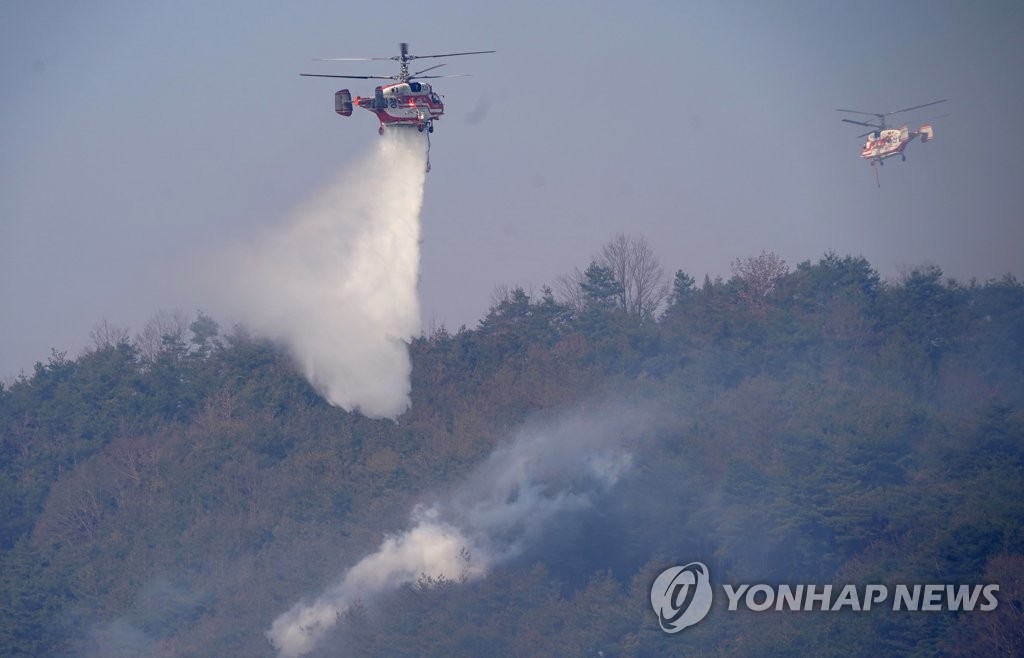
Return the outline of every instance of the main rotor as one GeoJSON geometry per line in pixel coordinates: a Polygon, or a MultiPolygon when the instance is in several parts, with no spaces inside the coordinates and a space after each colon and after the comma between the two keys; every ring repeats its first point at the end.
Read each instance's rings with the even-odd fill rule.
{"type": "Polygon", "coordinates": [[[300,75],[312,77],[321,77],[396,80],[400,82],[407,82],[413,79],[424,78],[460,77],[466,74],[440,75],[420,75],[426,72],[443,66],[446,64],[438,64],[413,73],[409,72],[409,64],[414,60],[418,59],[494,53],[495,50],[461,52],[441,54],[419,55],[409,54],[408,42],[400,42],[400,55],[385,57],[360,57],[322,58],[314,61],[381,61],[386,60],[397,61],[400,67],[399,74],[390,76],[376,76],[305,74],[300,75]]]}
{"type": "Polygon", "coordinates": [[[840,121],[873,128],[871,132],[885,130],[887,126],[886,122],[886,118],[893,115],[923,108],[946,102],[947,98],[920,105],[902,109],[884,113],[877,113],[867,112],[845,109],[837,109],[837,111],[857,114],[875,117],[877,121],[859,121],[845,118],[840,121]]]}

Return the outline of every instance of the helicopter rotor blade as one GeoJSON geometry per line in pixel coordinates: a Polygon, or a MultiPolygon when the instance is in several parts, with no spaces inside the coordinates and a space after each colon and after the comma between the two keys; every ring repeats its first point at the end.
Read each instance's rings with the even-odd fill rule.
{"type": "Polygon", "coordinates": [[[875,128],[876,129],[882,129],[879,125],[871,123],[859,121],[848,119],[841,119],[841,121],[853,124],[858,125],[875,128]]]}
{"type": "Polygon", "coordinates": [[[410,55],[408,43],[400,42],[400,55],[388,57],[356,57],[318,58],[313,61],[375,61],[388,60],[400,62],[401,72],[397,75],[386,76],[366,75],[308,74],[304,73],[299,75],[310,77],[321,77],[370,80],[398,80],[403,81],[418,78],[466,77],[468,74],[434,75],[423,76],[423,73],[437,69],[447,64],[439,64],[425,68],[415,73],[409,74],[409,62],[415,59],[426,58],[436,58],[466,55],[495,53],[495,50],[457,52],[453,53],[422,55],[410,55]]]}
{"type": "Polygon", "coordinates": [[[455,56],[492,53],[497,52],[494,50],[489,50],[485,51],[480,51],[462,52],[442,54],[420,55],[409,55],[405,56],[407,60],[426,58],[434,58],[455,56]]]}
{"type": "Polygon", "coordinates": [[[844,112],[853,113],[870,116],[873,116],[881,119],[885,116],[884,114],[867,112],[847,109],[837,109],[836,111],[844,112]]]}
{"type": "Polygon", "coordinates": [[[427,68],[415,73],[411,74],[410,78],[411,77],[416,77],[428,71],[436,69],[448,65],[445,63],[441,63],[443,64],[438,64],[427,68]]]}
{"type": "Polygon", "coordinates": [[[390,80],[396,79],[396,76],[371,76],[349,75],[312,74],[301,73],[300,76],[309,77],[345,78],[346,79],[361,79],[390,80]]]}
{"type": "Polygon", "coordinates": [[[899,113],[906,112],[942,103],[947,101],[947,99],[943,99],[941,100],[935,101],[920,105],[907,108],[886,113],[885,116],[887,116],[899,113]]]}
{"type": "Polygon", "coordinates": [[[410,79],[416,78],[417,79],[429,79],[444,78],[467,77],[471,77],[470,74],[449,74],[445,75],[438,75],[416,76],[410,76],[410,79]]]}
{"type": "Polygon", "coordinates": [[[311,61],[388,61],[394,59],[391,57],[340,57],[336,58],[316,58],[311,61]]]}

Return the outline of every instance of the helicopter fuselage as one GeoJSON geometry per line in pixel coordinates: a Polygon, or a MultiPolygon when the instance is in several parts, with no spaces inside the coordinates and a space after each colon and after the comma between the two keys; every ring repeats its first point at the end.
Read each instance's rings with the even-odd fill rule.
{"type": "Polygon", "coordinates": [[[383,132],[385,128],[396,126],[412,126],[421,131],[426,130],[433,132],[432,122],[444,114],[444,106],[441,97],[426,83],[415,81],[400,82],[376,87],[373,96],[351,98],[347,89],[336,92],[336,112],[344,116],[349,116],[354,105],[375,113],[379,121],[379,131],[383,132]]]}
{"type": "Polygon", "coordinates": [[[861,153],[862,158],[868,160],[873,164],[898,155],[903,156],[907,147],[916,137],[921,136],[921,141],[926,142],[933,138],[933,130],[931,125],[923,125],[917,130],[912,131],[905,125],[899,128],[881,129],[868,134],[861,153]]]}

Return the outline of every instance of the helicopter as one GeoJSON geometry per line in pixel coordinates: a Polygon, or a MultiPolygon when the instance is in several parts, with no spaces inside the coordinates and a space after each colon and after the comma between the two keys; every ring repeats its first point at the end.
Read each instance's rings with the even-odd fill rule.
{"type": "Polygon", "coordinates": [[[431,134],[434,130],[433,122],[444,114],[444,106],[441,96],[436,93],[429,84],[418,80],[437,78],[462,77],[466,74],[438,75],[422,75],[446,65],[441,63],[410,74],[409,63],[417,59],[493,53],[497,51],[492,50],[423,55],[410,55],[407,43],[401,42],[399,55],[387,57],[351,57],[318,59],[313,61],[363,61],[390,60],[399,62],[400,69],[398,75],[386,76],[364,75],[341,75],[302,73],[301,76],[355,79],[392,80],[396,82],[377,86],[372,97],[353,97],[348,89],[338,90],[335,94],[335,112],[342,116],[351,116],[354,107],[358,106],[373,112],[379,119],[378,133],[383,135],[387,127],[414,126],[421,132],[426,131],[431,134]]]}
{"type": "Polygon", "coordinates": [[[861,121],[845,118],[841,121],[872,128],[872,130],[857,137],[866,139],[861,151],[861,157],[869,161],[873,167],[876,162],[883,166],[885,159],[899,155],[904,162],[906,159],[905,150],[914,139],[920,136],[923,143],[934,139],[934,130],[930,124],[925,124],[913,131],[906,125],[896,128],[889,128],[886,123],[886,117],[946,102],[947,98],[923,104],[885,113],[874,113],[840,108],[836,111],[858,114],[875,117],[875,121],[861,121]]]}

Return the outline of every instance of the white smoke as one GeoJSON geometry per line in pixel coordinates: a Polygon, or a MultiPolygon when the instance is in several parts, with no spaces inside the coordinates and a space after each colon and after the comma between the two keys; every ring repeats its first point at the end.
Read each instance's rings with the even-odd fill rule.
{"type": "Polygon", "coordinates": [[[617,408],[598,413],[563,417],[550,424],[521,430],[508,445],[494,451],[446,501],[413,508],[409,529],[385,539],[377,550],[348,569],[339,583],[327,589],[312,602],[301,601],[275,620],[266,635],[282,658],[295,658],[313,650],[352,603],[415,581],[421,576],[471,580],[485,576],[494,566],[517,555],[535,541],[556,515],[590,507],[594,495],[612,487],[628,470],[632,461],[625,442],[637,432],[637,415],[617,408]]]}
{"type": "Polygon", "coordinates": [[[230,270],[222,279],[226,282],[226,305],[257,333],[286,343],[312,385],[332,404],[373,417],[395,418],[409,407],[411,366],[406,343],[420,328],[417,293],[420,230],[419,219],[425,182],[426,148],[424,135],[412,130],[388,130],[369,156],[351,165],[338,179],[305,207],[296,212],[284,228],[261,239],[227,259],[230,270]]]}

